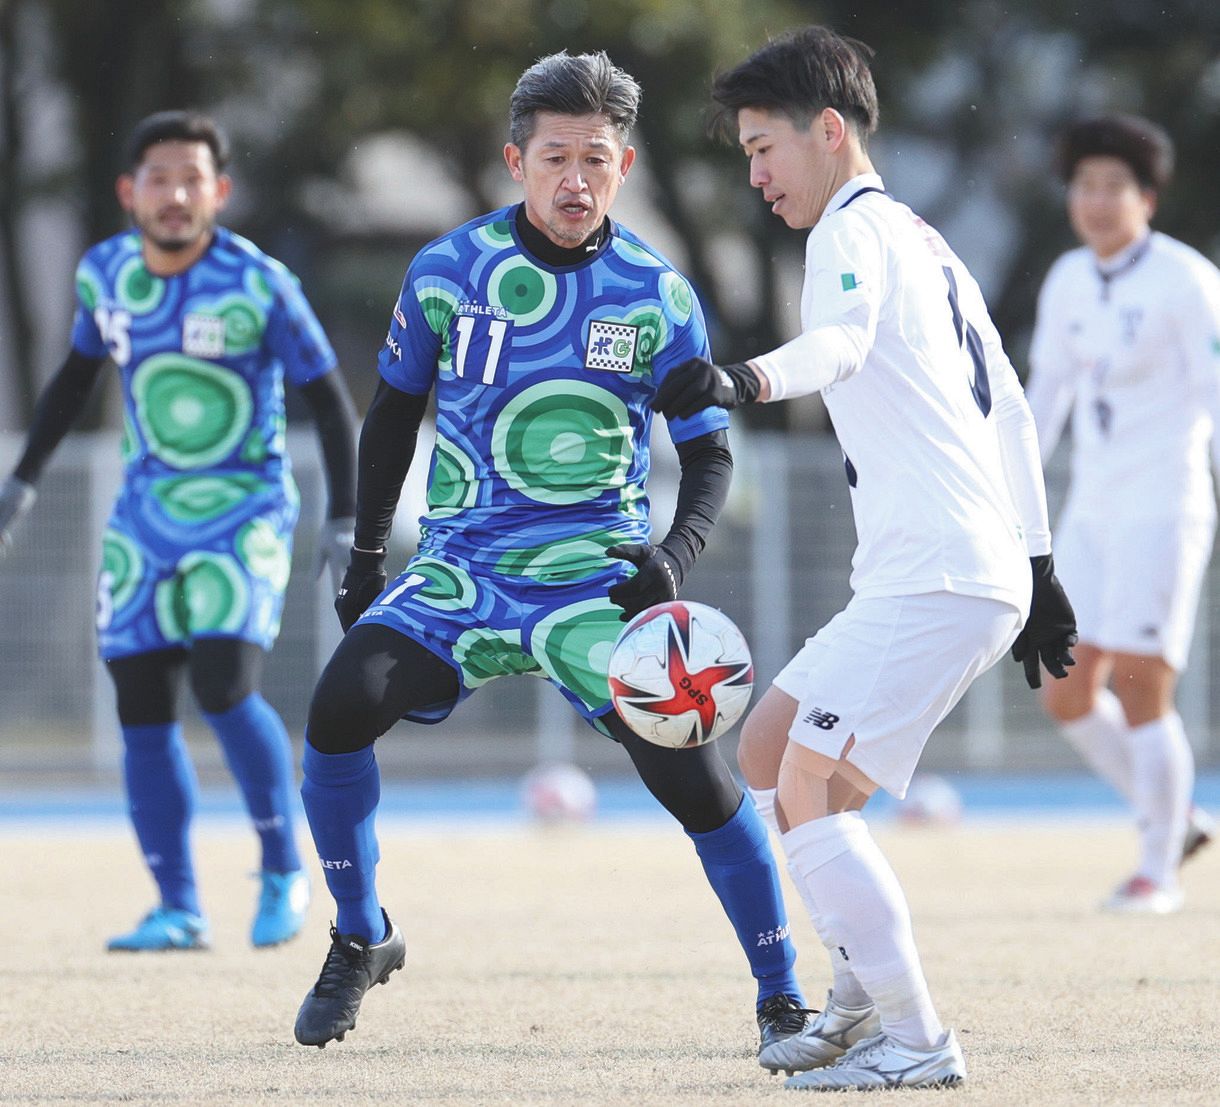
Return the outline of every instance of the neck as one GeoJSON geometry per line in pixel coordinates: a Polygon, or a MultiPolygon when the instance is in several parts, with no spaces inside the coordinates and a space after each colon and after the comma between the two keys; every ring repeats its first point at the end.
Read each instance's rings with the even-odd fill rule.
{"type": "Polygon", "coordinates": [[[558,244],[529,218],[526,206],[523,202],[517,210],[515,221],[522,244],[530,254],[546,264],[557,268],[581,263],[592,257],[608,232],[608,219],[603,220],[601,226],[580,243],[558,244]]]}
{"type": "Polygon", "coordinates": [[[827,188],[818,217],[819,220],[825,213],[831,199],[847,182],[863,174],[876,172],[868,156],[862,150],[852,149],[843,159],[827,188]]]}
{"type": "Polygon", "coordinates": [[[146,235],[141,235],[141,250],[146,269],[153,275],[165,277],[178,275],[196,263],[209,248],[214,236],[214,230],[209,230],[195,242],[181,250],[167,250],[160,247],[146,235]]]}
{"type": "Polygon", "coordinates": [[[1146,226],[1119,245],[1108,248],[1104,253],[1101,249],[1093,248],[1096,259],[1103,264],[1113,260],[1121,255],[1143,240],[1150,232],[1150,228],[1146,226]]]}

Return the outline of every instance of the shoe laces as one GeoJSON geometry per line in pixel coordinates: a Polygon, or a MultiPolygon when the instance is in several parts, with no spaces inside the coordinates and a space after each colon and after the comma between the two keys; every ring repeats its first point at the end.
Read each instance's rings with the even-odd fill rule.
{"type": "Polygon", "coordinates": [[[353,968],[368,960],[368,949],[356,949],[345,944],[336,928],[333,925],[330,929],[331,945],[314,989],[315,996],[334,997],[346,982],[353,968]]]}
{"type": "Polygon", "coordinates": [[[816,1013],[814,1010],[801,1007],[793,998],[782,992],[767,998],[758,1012],[758,1021],[762,1024],[768,1024],[785,1033],[797,1033],[804,1028],[807,1016],[816,1013]]]}
{"type": "Polygon", "coordinates": [[[844,1053],[834,1064],[838,1065],[867,1064],[888,1045],[887,1036],[883,1033],[874,1036],[862,1039],[850,1047],[844,1053]]]}

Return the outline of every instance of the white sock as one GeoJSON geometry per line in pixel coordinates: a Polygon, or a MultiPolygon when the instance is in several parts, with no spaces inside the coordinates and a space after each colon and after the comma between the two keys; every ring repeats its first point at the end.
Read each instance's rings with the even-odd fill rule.
{"type": "Polygon", "coordinates": [[[1061,724],[1061,732],[1090,768],[1114,787],[1125,800],[1134,805],[1134,782],[1130,732],[1119,700],[1109,689],[1103,688],[1098,692],[1093,711],[1083,717],[1061,724]]]}
{"type": "Polygon", "coordinates": [[[790,868],[807,905],[815,905],[827,935],[836,939],[836,954],[846,960],[861,988],[876,1004],[884,1031],[900,1043],[917,1048],[932,1048],[943,1040],[944,1029],[935,1012],[915,947],[909,909],[897,879],[858,811],[832,815],[797,826],[781,837],[790,868]]]}
{"type": "Polygon", "coordinates": [[[758,813],[768,828],[774,833],[780,833],[776,818],[774,807],[777,788],[756,789],[747,785],[746,790],[751,798],[758,813]]]}
{"type": "Polygon", "coordinates": [[[1137,872],[1164,887],[1177,887],[1177,873],[1187,826],[1194,783],[1194,760],[1179,714],[1173,712],[1131,730],[1132,751],[1134,770],[1134,803],[1138,817],[1141,843],[1141,857],[1137,872]]]}

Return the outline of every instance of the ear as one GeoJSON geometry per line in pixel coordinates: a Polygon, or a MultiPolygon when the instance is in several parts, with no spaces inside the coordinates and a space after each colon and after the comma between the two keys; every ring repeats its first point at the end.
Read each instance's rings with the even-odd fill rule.
{"type": "Polygon", "coordinates": [[[634,161],[636,156],[636,149],[632,146],[628,145],[623,149],[619,169],[620,183],[624,182],[634,161]]]}
{"type": "Polygon", "coordinates": [[[832,152],[836,152],[847,139],[850,133],[849,127],[843,115],[833,108],[825,108],[821,114],[818,124],[822,129],[828,149],[832,152]]]}
{"type": "Polygon", "coordinates": [[[124,173],[117,178],[115,188],[117,198],[123,210],[130,213],[133,209],[134,177],[130,174],[124,173]]]}
{"type": "Polygon", "coordinates": [[[1142,190],[1142,194],[1146,215],[1146,220],[1150,222],[1156,213],[1158,202],[1158,194],[1155,189],[1147,188],[1142,190]]]}
{"type": "Polygon", "coordinates": [[[519,147],[512,143],[507,143],[503,150],[503,155],[511,177],[518,182],[523,181],[523,170],[522,166],[523,152],[519,147]]]}
{"type": "Polygon", "coordinates": [[[217,210],[223,210],[229,201],[232,189],[232,178],[226,174],[222,174],[217,177],[217,210]]]}

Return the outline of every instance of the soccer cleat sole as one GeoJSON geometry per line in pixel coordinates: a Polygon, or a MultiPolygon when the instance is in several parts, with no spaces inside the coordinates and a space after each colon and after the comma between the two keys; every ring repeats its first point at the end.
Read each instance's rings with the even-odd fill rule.
{"type": "Polygon", "coordinates": [[[932,1088],[941,1088],[945,1089],[961,1087],[966,1082],[963,1077],[955,1074],[931,1081],[914,1085],[899,1083],[882,1086],[873,1086],[809,1087],[784,1087],[788,1092],[823,1093],[878,1092],[883,1093],[898,1090],[916,1090],[932,1088]]]}

